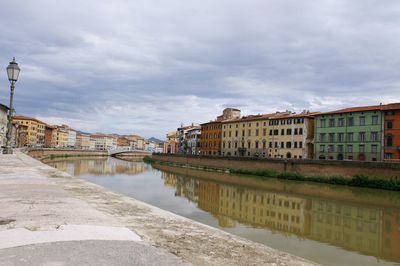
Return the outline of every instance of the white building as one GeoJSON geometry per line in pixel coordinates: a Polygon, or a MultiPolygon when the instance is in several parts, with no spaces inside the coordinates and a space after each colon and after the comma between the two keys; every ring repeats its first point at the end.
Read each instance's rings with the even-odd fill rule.
{"type": "Polygon", "coordinates": [[[75,147],[76,145],[76,140],[77,132],[75,130],[69,129],[68,134],[68,147],[75,147]]]}
{"type": "Polygon", "coordinates": [[[6,136],[7,130],[8,118],[7,117],[9,108],[6,106],[2,104],[0,104],[0,150],[2,150],[1,146],[2,147],[6,145],[6,136]]]}

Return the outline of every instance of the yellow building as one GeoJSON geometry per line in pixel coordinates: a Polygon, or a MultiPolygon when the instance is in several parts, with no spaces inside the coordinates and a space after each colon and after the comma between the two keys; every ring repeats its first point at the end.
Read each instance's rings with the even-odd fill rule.
{"type": "Polygon", "coordinates": [[[34,118],[27,117],[23,116],[15,116],[14,115],[13,120],[16,124],[27,126],[27,130],[26,135],[27,133],[26,145],[30,147],[41,147],[44,145],[45,139],[45,130],[46,124],[43,122],[34,118]]]}
{"type": "Polygon", "coordinates": [[[314,120],[314,115],[318,113],[304,112],[300,114],[278,113],[270,118],[268,129],[268,157],[272,158],[305,159],[312,159],[313,157],[314,120]]]}
{"type": "Polygon", "coordinates": [[[262,115],[257,115],[245,116],[241,118],[223,121],[222,124],[222,150],[221,154],[224,156],[249,156],[266,157],[268,149],[268,132],[269,118],[274,114],[264,114],[262,115]]]}
{"type": "Polygon", "coordinates": [[[90,136],[91,135],[83,134],[78,133],[76,136],[76,147],[79,149],[87,150],[91,149],[91,145],[90,136]]]}
{"type": "Polygon", "coordinates": [[[68,130],[67,130],[63,127],[57,127],[56,130],[53,131],[53,143],[55,143],[57,148],[63,148],[68,146],[68,130]]]}

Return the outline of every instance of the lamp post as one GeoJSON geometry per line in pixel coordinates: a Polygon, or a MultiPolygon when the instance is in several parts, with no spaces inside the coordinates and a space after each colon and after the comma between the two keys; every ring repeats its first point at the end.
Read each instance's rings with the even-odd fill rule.
{"type": "Polygon", "coordinates": [[[13,102],[15,83],[17,82],[20,71],[20,69],[15,61],[15,57],[14,57],[12,62],[10,62],[7,68],[7,72],[8,78],[10,82],[10,102],[8,116],[8,121],[6,147],[4,151],[5,154],[12,154],[11,139],[12,141],[12,124],[13,106],[13,102]]]}

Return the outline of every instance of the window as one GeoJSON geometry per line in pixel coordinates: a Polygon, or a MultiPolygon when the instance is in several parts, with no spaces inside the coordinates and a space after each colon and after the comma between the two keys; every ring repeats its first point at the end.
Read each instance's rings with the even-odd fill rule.
{"type": "Polygon", "coordinates": [[[298,146],[296,140],[294,143],[294,148],[298,148],[296,147],[298,146]]]}
{"type": "Polygon", "coordinates": [[[321,121],[321,126],[322,128],[326,127],[326,119],[321,119],[320,123],[321,121]]]}
{"type": "Polygon", "coordinates": [[[236,130],[235,133],[235,137],[238,137],[238,130],[236,130]]]}
{"type": "Polygon", "coordinates": [[[299,135],[302,135],[303,133],[303,128],[299,128],[299,135]]]}
{"type": "Polygon", "coordinates": [[[329,142],[334,142],[335,140],[335,134],[333,133],[329,133],[329,142]]]}
{"type": "Polygon", "coordinates": [[[294,135],[298,135],[298,129],[296,127],[294,130],[294,135]]]}
{"type": "Polygon", "coordinates": [[[256,134],[255,132],[256,136],[259,136],[259,129],[256,129],[256,134]]]}
{"type": "Polygon", "coordinates": [[[303,142],[300,141],[299,144],[299,148],[303,148],[303,142]]]}
{"type": "Polygon", "coordinates": [[[378,132],[371,132],[371,141],[378,141],[378,132]]]}
{"type": "Polygon", "coordinates": [[[328,152],[334,152],[334,145],[329,145],[328,148],[328,152]]]}
{"type": "Polygon", "coordinates": [[[320,142],[325,142],[326,140],[325,141],[326,134],[324,133],[320,133],[320,142]]]}
{"type": "Polygon", "coordinates": [[[360,153],[364,153],[365,151],[365,145],[359,145],[359,151],[360,153]]]}
{"type": "Polygon", "coordinates": [[[273,135],[273,131],[271,129],[269,132],[270,137],[271,136],[273,135]]]}
{"type": "Polygon", "coordinates": [[[350,126],[354,126],[354,118],[352,117],[348,117],[348,120],[347,125],[350,126]]]}
{"type": "Polygon", "coordinates": [[[344,134],[345,133],[338,133],[338,142],[344,142],[345,141],[344,134]]]}
{"type": "Polygon", "coordinates": [[[353,140],[353,133],[347,133],[347,140],[348,142],[352,142],[353,140]]]}
{"type": "Polygon", "coordinates": [[[284,142],[281,142],[281,148],[284,148],[284,142]]]}
{"type": "Polygon", "coordinates": [[[371,152],[373,153],[377,153],[378,147],[378,145],[374,145],[376,144],[372,145],[371,146],[371,152]]]}
{"type": "Polygon", "coordinates": [[[281,135],[285,135],[285,133],[284,129],[281,129],[281,135]]]}
{"type": "Polygon", "coordinates": [[[364,126],[365,124],[365,117],[363,116],[359,118],[359,122],[360,126],[364,126]]]}
{"type": "Polygon", "coordinates": [[[372,116],[372,125],[378,125],[378,116],[372,116]]]}
{"type": "Polygon", "coordinates": [[[238,148],[238,142],[235,142],[235,148],[238,148]]]}
{"type": "Polygon", "coordinates": [[[365,132],[360,132],[359,135],[359,141],[361,142],[365,142],[366,140],[366,136],[365,132]]]}
{"type": "Polygon", "coordinates": [[[352,153],[353,151],[353,145],[347,145],[347,152],[352,153]]]}
{"type": "Polygon", "coordinates": [[[325,152],[325,145],[320,145],[320,152],[325,152]]]}
{"type": "Polygon", "coordinates": [[[277,129],[274,130],[274,135],[279,135],[279,130],[277,129]]]}
{"type": "Polygon", "coordinates": [[[337,152],[342,153],[343,151],[343,145],[338,145],[337,150],[337,152]]]}
{"type": "Polygon", "coordinates": [[[387,143],[386,144],[387,146],[392,147],[393,145],[393,136],[392,135],[388,135],[386,139],[387,143]]]}
{"type": "Polygon", "coordinates": [[[392,129],[393,127],[393,121],[387,121],[387,127],[388,129],[392,129]]]}
{"type": "Polygon", "coordinates": [[[286,148],[290,149],[291,147],[291,142],[286,142],[286,148]]]}
{"type": "Polygon", "coordinates": [[[329,127],[335,127],[335,119],[333,118],[331,119],[329,119],[329,127]]]}
{"type": "Polygon", "coordinates": [[[258,149],[259,147],[259,142],[257,140],[255,143],[255,148],[258,149]]]}
{"type": "Polygon", "coordinates": [[[245,130],[242,130],[242,135],[244,138],[245,134],[245,130]]]}
{"type": "Polygon", "coordinates": [[[272,148],[272,142],[269,142],[269,148],[272,148]]]}
{"type": "Polygon", "coordinates": [[[344,127],[345,126],[344,119],[345,118],[339,118],[338,121],[338,126],[340,127],[344,127]]]}
{"type": "Polygon", "coordinates": [[[292,130],[291,129],[287,129],[287,135],[291,135],[292,134],[292,130]]]}

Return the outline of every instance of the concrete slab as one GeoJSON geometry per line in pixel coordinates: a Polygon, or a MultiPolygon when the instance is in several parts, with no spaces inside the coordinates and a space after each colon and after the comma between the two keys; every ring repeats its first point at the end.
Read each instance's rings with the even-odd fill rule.
{"type": "Polygon", "coordinates": [[[11,230],[0,231],[0,249],[16,247],[26,245],[46,243],[54,242],[67,241],[92,240],[110,240],[141,241],[141,238],[130,230],[124,227],[95,226],[91,225],[63,225],[56,229],[44,231],[33,231],[22,228],[11,229],[11,230]]]}
{"type": "Polygon", "coordinates": [[[92,241],[80,241],[62,242],[38,244],[0,250],[0,266],[29,266],[33,265],[44,266],[109,266],[113,265],[126,266],[130,265],[141,266],[178,265],[192,265],[184,262],[179,258],[162,250],[143,244],[143,242],[121,241],[92,241]]]}

